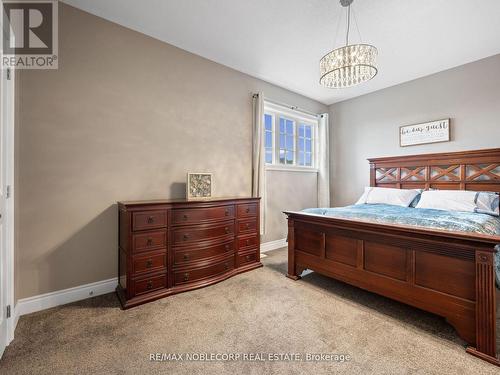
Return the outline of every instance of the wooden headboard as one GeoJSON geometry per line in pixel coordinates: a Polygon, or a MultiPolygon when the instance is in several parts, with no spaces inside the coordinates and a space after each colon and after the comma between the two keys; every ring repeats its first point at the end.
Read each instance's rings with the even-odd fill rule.
{"type": "Polygon", "coordinates": [[[428,189],[467,190],[500,192],[500,148],[448,153],[428,154],[368,159],[370,163],[370,186],[409,189],[413,188],[428,189]]]}

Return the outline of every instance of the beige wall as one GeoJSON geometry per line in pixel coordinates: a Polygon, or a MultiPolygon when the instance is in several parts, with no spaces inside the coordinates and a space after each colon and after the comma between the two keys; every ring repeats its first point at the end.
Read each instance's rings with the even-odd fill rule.
{"type": "Polygon", "coordinates": [[[332,205],[337,206],[352,204],[361,194],[364,186],[369,184],[369,167],[366,158],[433,152],[442,152],[500,147],[500,54],[492,57],[413,81],[330,106],[331,140],[331,185],[332,205]],[[451,142],[399,148],[398,128],[402,125],[441,119],[451,117],[451,142]]]}
{"type": "Polygon", "coordinates": [[[288,232],[286,219],[282,212],[285,210],[294,211],[298,211],[305,208],[316,207],[318,203],[317,196],[317,174],[309,172],[286,172],[274,170],[266,171],[267,182],[266,180],[267,201],[266,232],[262,239],[265,242],[286,238],[288,232]]]}
{"type": "MultiPolygon", "coordinates": [[[[58,71],[23,71],[20,78],[21,93],[19,122],[17,132],[17,199],[16,298],[22,298],[115,277],[117,272],[117,209],[115,204],[117,200],[184,197],[186,171],[212,171],[215,179],[215,196],[243,196],[251,194],[251,94],[263,90],[267,97],[299,106],[314,112],[326,112],[327,106],[225,67],[68,6],[61,5],[59,30],[60,58],[58,71]]],[[[272,214],[272,224],[266,236],[268,240],[283,238],[283,229],[273,227],[279,220],[272,214]]],[[[270,208],[277,211],[288,208],[286,200],[270,208]]],[[[298,193],[309,194],[310,183],[298,193]]]]}

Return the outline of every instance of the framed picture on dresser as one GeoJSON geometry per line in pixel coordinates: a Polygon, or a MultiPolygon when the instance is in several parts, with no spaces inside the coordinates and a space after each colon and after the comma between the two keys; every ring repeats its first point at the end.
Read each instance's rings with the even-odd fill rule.
{"type": "Polygon", "coordinates": [[[187,200],[199,200],[208,199],[212,197],[213,180],[213,175],[210,173],[191,173],[187,173],[186,194],[187,200]]]}

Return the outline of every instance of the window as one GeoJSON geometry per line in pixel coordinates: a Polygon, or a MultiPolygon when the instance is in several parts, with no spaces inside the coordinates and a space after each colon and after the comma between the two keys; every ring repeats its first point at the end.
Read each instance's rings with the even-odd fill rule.
{"type": "Polygon", "coordinates": [[[294,141],[294,121],[280,116],[279,123],[279,163],[283,164],[294,165],[294,152],[295,148],[294,141]]]}
{"type": "Polygon", "coordinates": [[[315,148],[318,120],[314,117],[300,114],[287,109],[272,105],[266,105],[264,117],[264,134],[265,160],[266,164],[271,165],[285,167],[295,167],[313,169],[316,167],[315,148]]]}
{"type": "Polygon", "coordinates": [[[264,114],[264,131],[265,153],[265,160],[266,164],[272,164],[273,162],[273,126],[273,116],[269,114],[264,114]]]}

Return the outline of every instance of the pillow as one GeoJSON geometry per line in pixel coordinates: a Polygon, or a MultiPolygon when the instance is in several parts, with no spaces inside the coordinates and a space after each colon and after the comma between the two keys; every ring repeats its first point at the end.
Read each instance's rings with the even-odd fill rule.
{"type": "Polygon", "coordinates": [[[415,208],[422,208],[443,210],[450,211],[475,212],[477,207],[476,200],[477,192],[458,190],[431,190],[422,192],[420,200],[415,208]]]}
{"type": "Polygon", "coordinates": [[[366,204],[366,201],[369,191],[373,188],[369,187],[365,187],[364,191],[362,195],[355,204],[356,205],[366,204]]]}
{"type": "Polygon", "coordinates": [[[408,207],[415,199],[421,192],[421,190],[411,189],[407,190],[407,189],[379,188],[381,187],[365,187],[364,193],[356,203],[356,205],[363,204],[387,204],[408,207]]]}
{"type": "Polygon", "coordinates": [[[421,198],[421,194],[423,191],[423,189],[415,189],[419,191],[419,193],[410,204],[409,207],[416,208],[416,207],[419,202],[421,198]]]}
{"type": "Polygon", "coordinates": [[[495,216],[500,216],[500,197],[498,193],[488,192],[478,192],[476,198],[476,212],[481,213],[487,214],[495,216]]]}

